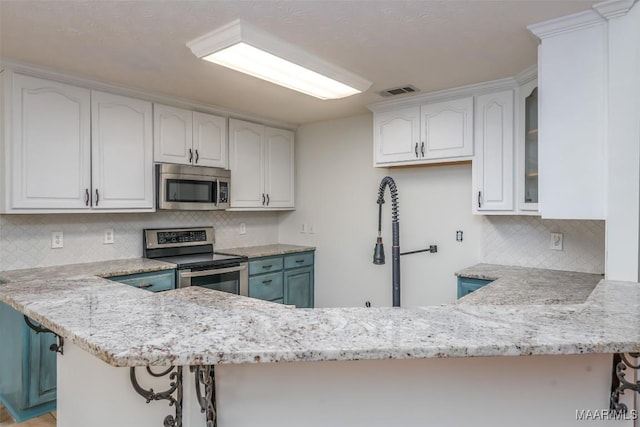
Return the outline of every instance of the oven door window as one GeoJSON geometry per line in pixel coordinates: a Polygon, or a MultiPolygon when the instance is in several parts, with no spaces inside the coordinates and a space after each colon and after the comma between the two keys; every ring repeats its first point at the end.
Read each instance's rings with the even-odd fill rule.
{"type": "Polygon", "coordinates": [[[240,272],[230,272],[232,273],[215,274],[199,277],[195,277],[191,278],[191,286],[198,286],[210,289],[236,294],[240,293],[240,272]]]}
{"type": "Polygon", "coordinates": [[[186,202],[209,203],[215,203],[217,196],[217,188],[216,181],[181,180],[173,179],[167,179],[166,186],[166,201],[173,202],[186,202]]]}

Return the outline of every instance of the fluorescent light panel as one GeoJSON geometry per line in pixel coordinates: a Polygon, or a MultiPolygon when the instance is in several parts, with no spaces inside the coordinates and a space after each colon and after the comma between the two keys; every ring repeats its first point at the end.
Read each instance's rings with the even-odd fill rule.
{"type": "Polygon", "coordinates": [[[371,82],[304,52],[298,48],[238,20],[186,44],[195,55],[203,59],[321,99],[337,99],[347,97],[362,92],[371,86],[371,82]]]}

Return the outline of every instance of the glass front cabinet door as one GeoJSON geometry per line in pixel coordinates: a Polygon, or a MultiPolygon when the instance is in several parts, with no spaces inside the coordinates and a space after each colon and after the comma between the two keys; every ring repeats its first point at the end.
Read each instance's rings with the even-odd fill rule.
{"type": "Polygon", "coordinates": [[[537,83],[535,80],[520,87],[520,130],[519,141],[520,147],[519,162],[520,166],[518,183],[519,187],[518,192],[519,206],[520,210],[525,211],[538,212],[538,92],[537,83]]]}

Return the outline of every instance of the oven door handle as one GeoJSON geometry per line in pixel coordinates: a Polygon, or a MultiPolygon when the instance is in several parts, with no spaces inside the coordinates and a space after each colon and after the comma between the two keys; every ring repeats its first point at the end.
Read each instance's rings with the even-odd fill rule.
{"type": "Polygon", "coordinates": [[[244,264],[237,267],[233,267],[217,269],[213,269],[193,272],[189,271],[180,272],[180,278],[187,278],[207,276],[217,274],[222,274],[236,272],[244,270],[247,268],[247,264],[244,264]]]}

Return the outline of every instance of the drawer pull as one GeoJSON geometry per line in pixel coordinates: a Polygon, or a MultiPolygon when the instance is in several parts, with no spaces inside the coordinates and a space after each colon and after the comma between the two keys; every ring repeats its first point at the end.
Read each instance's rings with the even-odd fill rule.
{"type": "Polygon", "coordinates": [[[270,284],[272,281],[272,279],[267,279],[269,280],[263,280],[262,283],[265,284],[270,284]]]}
{"type": "Polygon", "coordinates": [[[149,283],[143,283],[145,282],[138,284],[137,287],[140,288],[148,288],[153,286],[153,284],[149,283]]]}
{"type": "Polygon", "coordinates": [[[300,259],[295,261],[297,263],[303,263],[304,261],[304,259],[300,259]]]}
{"type": "Polygon", "coordinates": [[[262,268],[264,269],[268,269],[273,267],[273,265],[271,264],[269,265],[263,265],[262,268]]]}

